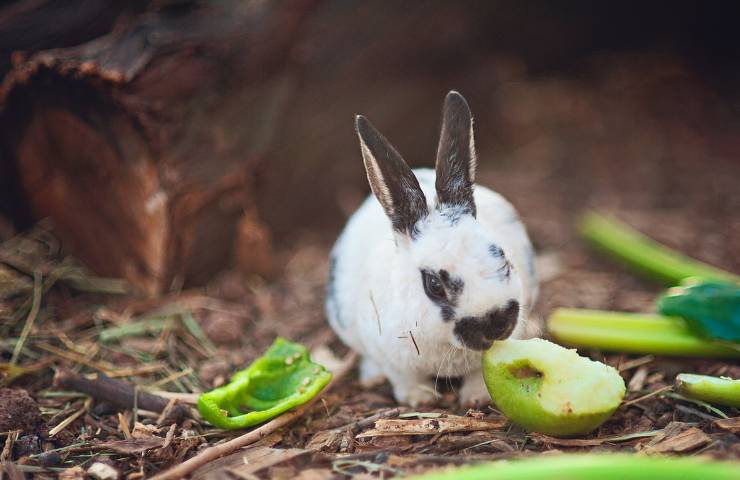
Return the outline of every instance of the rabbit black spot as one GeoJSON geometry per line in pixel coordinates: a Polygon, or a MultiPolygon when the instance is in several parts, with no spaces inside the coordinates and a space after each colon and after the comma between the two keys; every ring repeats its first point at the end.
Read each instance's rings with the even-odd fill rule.
{"type": "Polygon", "coordinates": [[[460,295],[464,288],[464,282],[462,278],[456,277],[452,275],[445,269],[440,269],[439,274],[440,278],[447,290],[453,294],[452,297],[454,298],[460,295]]]}
{"type": "Polygon", "coordinates": [[[480,317],[465,317],[457,321],[455,324],[454,332],[464,345],[475,350],[485,350],[489,348],[494,340],[506,338],[511,334],[515,327],[519,311],[519,306],[518,302],[514,300],[510,300],[505,308],[493,310],[480,317]]]}
{"type": "Polygon", "coordinates": [[[491,255],[495,258],[504,258],[505,255],[503,249],[497,245],[493,244],[491,244],[488,249],[491,255]]]}
{"type": "Polygon", "coordinates": [[[488,398],[480,370],[480,351],[495,339],[508,337],[520,338],[537,293],[537,281],[527,263],[532,254],[532,248],[524,228],[511,205],[497,193],[474,183],[476,158],[472,128],[473,120],[468,105],[458,92],[450,92],[445,100],[435,170],[423,169],[411,170],[401,156],[364,117],[358,117],[356,123],[363,163],[373,193],[351,217],[334,247],[326,304],[329,321],[344,342],[363,356],[361,372],[364,379],[380,373],[389,378],[397,401],[414,405],[434,400],[432,376],[463,376],[462,401],[488,398]]]}

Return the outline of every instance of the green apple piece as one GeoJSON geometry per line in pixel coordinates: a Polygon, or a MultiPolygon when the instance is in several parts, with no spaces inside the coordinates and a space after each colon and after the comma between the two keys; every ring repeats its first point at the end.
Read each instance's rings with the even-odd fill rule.
{"type": "Polygon", "coordinates": [[[496,341],[483,357],[483,374],[489,393],[501,412],[514,422],[528,430],[555,436],[571,436],[591,432],[608,419],[620,404],[625,394],[625,384],[617,370],[609,366],[578,355],[576,350],[568,349],[542,339],[496,341]]]}

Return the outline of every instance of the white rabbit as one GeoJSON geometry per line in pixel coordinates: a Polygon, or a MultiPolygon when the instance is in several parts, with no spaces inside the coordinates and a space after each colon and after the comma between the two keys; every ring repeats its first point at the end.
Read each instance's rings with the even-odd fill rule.
{"type": "Polygon", "coordinates": [[[383,374],[391,382],[396,400],[413,406],[432,401],[435,397],[436,380],[440,377],[464,377],[460,394],[462,403],[490,401],[481,374],[481,352],[489,348],[495,339],[521,338],[538,289],[530,240],[513,207],[500,195],[484,187],[474,185],[476,162],[471,113],[465,99],[453,90],[445,98],[435,171],[424,169],[411,170],[397,151],[363,116],[356,116],[356,127],[369,183],[373,193],[349,220],[332,251],[326,306],[330,324],[346,344],[362,355],[361,377],[366,380],[383,374]]]}

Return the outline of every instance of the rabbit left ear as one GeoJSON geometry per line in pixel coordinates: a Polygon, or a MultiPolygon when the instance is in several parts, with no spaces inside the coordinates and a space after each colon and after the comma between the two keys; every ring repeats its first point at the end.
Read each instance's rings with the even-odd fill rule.
{"type": "Polygon", "coordinates": [[[360,142],[363,159],[369,183],[373,192],[391,221],[393,227],[397,232],[408,235],[413,238],[416,232],[416,224],[428,214],[426,199],[417,179],[411,169],[401,156],[383,135],[379,133],[365,117],[358,115],[356,119],[356,129],[360,142]]]}
{"type": "Polygon", "coordinates": [[[475,180],[476,158],[474,142],[472,114],[466,101],[462,95],[455,91],[450,91],[445,98],[443,109],[441,131],[436,160],[436,186],[438,202],[438,207],[450,206],[462,208],[464,212],[476,216],[476,209],[473,194],[473,185],[475,180]]]}

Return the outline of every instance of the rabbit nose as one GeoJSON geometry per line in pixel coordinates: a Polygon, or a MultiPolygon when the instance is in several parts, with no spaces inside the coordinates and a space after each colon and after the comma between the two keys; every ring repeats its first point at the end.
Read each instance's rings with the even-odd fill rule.
{"type": "Polygon", "coordinates": [[[466,347],[477,350],[485,350],[491,347],[493,341],[507,338],[513,331],[517,322],[519,310],[519,306],[518,302],[512,300],[504,307],[499,309],[495,309],[489,312],[482,317],[465,317],[457,321],[453,330],[455,334],[466,347]]]}

